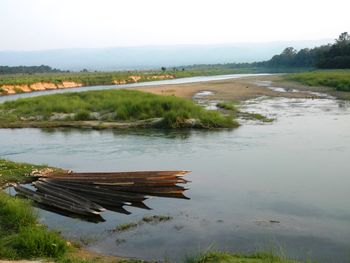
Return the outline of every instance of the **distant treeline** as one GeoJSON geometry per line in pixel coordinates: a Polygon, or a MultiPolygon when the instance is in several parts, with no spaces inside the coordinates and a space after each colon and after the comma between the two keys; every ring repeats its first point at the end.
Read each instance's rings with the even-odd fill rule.
{"type": "Polygon", "coordinates": [[[8,66],[0,66],[0,74],[26,74],[45,73],[54,73],[65,72],[58,69],[52,68],[50,66],[44,65],[40,65],[42,66],[16,66],[12,67],[8,66]]]}
{"type": "Polygon", "coordinates": [[[335,41],[335,43],[309,49],[310,48],[305,48],[298,51],[292,47],[286,47],[281,54],[273,56],[270,60],[260,62],[246,63],[230,63],[224,64],[202,65],[195,65],[184,67],[186,69],[222,68],[230,69],[239,68],[262,68],[266,69],[291,68],[310,68],[333,69],[343,69],[350,68],[350,36],[347,32],[343,32],[335,41]]]}
{"type": "Polygon", "coordinates": [[[293,67],[312,67],[326,69],[341,69],[350,68],[350,35],[346,32],[344,32],[336,39],[334,44],[330,44],[310,49],[306,48],[298,51],[291,47],[286,48],[281,54],[274,56],[268,61],[257,63],[257,65],[261,66],[276,67],[280,66],[293,67]]]}

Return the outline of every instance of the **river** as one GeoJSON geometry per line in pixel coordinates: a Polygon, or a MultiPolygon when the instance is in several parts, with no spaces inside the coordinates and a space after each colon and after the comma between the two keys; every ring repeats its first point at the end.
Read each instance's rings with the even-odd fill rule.
{"type": "Polygon", "coordinates": [[[320,262],[347,262],[350,257],[350,161],[350,103],[329,98],[315,99],[263,98],[246,101],[242,108],[248,111],[257,112],[276,118],[274,122],[266,124],[254,121],[242,121],[243,125],[237,129],[218,131],[114,131],[108,130],[102,131],[67,129],[46,130],[34,129],[0,129],[0,156],[11,160],[45,164],[80,171],[176,170],[181,169],[193,171],[186,178],[192,181],[186,194],[191,200],[159,198],[152,198],[145,203],[154,210],[144,210],[136,208],[127,208],[132,214],[126,215],[109,212],[103,214],[106,222],[94,224],[58,215],[39,209],[40,220],[50,228],[60,230],[65,237],[82,241],[92,250],[113,255],[128,256],[154,260],[180,260],[186,256],[208,248],[226,249],[235,252],[252,252],[264,250],[282,250],[286,255],[296,259],[314,259],[320,262]],[[110,231],[119,224],[139,221],[144,215],[171,215],[174,220],[157,224],[145,224],[124,233],[114,233],[110,231]]]}

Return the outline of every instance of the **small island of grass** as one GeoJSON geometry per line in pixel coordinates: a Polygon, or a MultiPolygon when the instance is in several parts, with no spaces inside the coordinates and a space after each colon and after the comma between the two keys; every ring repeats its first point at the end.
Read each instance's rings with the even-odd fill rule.
{"type": "Polygon", "coordinates": [[[35,127],[41,128],[62,127],[85,127],[101,129],[106,128],[199,128],[205,129],[220,128],[230,128],[237,127],[238,123],[234,120],[232,116],[227,116],[215,111],[206,110],[189,100],[172,96],[163,96],[132,90],[121,90],[114,90],[92,91],[74,93],[69,93],[40,96],[32,98],[25,98],[6,102],[0,105],[0,128],[12,128],[35,127]]]}

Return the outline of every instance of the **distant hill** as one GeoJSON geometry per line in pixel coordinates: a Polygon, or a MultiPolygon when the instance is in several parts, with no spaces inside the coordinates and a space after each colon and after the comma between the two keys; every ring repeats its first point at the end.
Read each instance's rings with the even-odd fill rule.
{"type": "Polygon", "coordinates": [[[46,65],[64,70],[80,70],[84,68],[91,70],[118,70],[158,68],[162,66],[170,67],[175,66],[197,64],[234,63],[261,61],[269,59],[274,55],[283,51],[286,46],[292,46],[297,49],[307,47],[312,48],[312,47],[329,43],[331,39],[324,39],[326,40],[310,41],[282,42],[237,44],[209,45],[190,45],[156,46],[122,47],[87,49],[66,49],[35,51],[0,51],[0,65],[5,66],[19,66],[46,65]]]}

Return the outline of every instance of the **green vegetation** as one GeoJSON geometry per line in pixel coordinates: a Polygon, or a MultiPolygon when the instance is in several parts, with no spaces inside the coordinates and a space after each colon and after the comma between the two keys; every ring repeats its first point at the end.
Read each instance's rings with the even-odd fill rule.
{"type": "Polygon", "coordinates": [[[305,73],[289,74],[285,76],[286,80],[296,81],[309,86],[325,86],[333,88],[339,91],[350,91],[350,70],[318,70],[320,71],[307,72],[305,73]]]}
{"type": "Polygon", "coordinates": [[[136,223],[124,223],[126,224],[121,224],[116,227],[113,231],[114,232],[123,232],[131,230],[137,227],[139,225],[136,223]]]}
{"type": "Polygon", "coordinates": [[[237,103],[224,102],[220,102],[215,105],[218,107],[218,108],[230,111],[236,112],[237,110],[236,105],[237,107],[237,103]]]}
{"type": "Polygon", "coordinates": [[[131,230],[136,228],[144,224],[156,224],[169,221],[173,219],[174,218],[170,216],[160,215],[152,215],[154,216],[149,216],[143,217],[140,221],[136,222],[127,223],[118,225],[117,227],[112,230],[112,232],[122,232],[131,230]]]}
{"type": "Polygon", "coordinates": [[[247,120],[257,120],[263,122],[270,123],[268,122],[272,122],[276,119],[270,118],[269,118],[261,114],[257,113],[243,112],[239,112],[239,116],[247,120]]]}
{"type": "MultiPolygon", "coordinates": [[[[66,253],[67,249],[66,242],[55,232],[49,231],[43,226],[38,224],[37,220],[37,216],[29,201],[23,200],[9,196],[3,192],[0,192],[0,259],[43,258],[53,258],[60,257],[66,253]]],[[[24,182],[30,179],[30,173],[47,167],[22,163],[17,163],[0,159],[0,186],[10,182],[24,182]]]]}
{"type": "Polygon", "coordinates": [[[169,216],[159,215],[161,216],[155,215],[154,216],[144,217],[142,219],[143,222],[148,223],[153,223],[157,224],[156,223],[169,221],[173,219],[173,217],[169,216]]]}
{"type": "MultiPolygon", "coordinates": [[[[132,73],[126,72],[83,72],[76,72],[74,73],[54,73],[32,74],[13,74],[3,75],[0,80],[0,86],[5,85],[18,85],[25,84],[29,85],[34,83],[43,82],[47,82],[56,84],[60,84],[64,81],[69,81],[73,82],[80,83],[87,86],[94,85],[107,85],[114,84],[114,81],[119,81],[134,82],[129,77],[136,74],[139,75],[139,73],[133,72],[132,73]]],[[[146,81],[146,79],[142,79],[139,81],[146,81]]]]}
{"type": "Polygon", "coordinates": [[[144,262],[139,260],[118,259],[111,257],[100,256],[86,253],[82,255],[77,254],[76,248],[72,247],[56,232],[48,230],[45,226],[38,224],[37,215],[30,202],[19,198],[12,197],[0,191],[0,259],[12,260],[29,259],[46,259],[50,261],[65,263],[85,263],[110,262],[131,263],[144,262]]]}
{"type": "Polygon", "coordinates": [[[50,67],[45,65],[40,65],[42,66],[16,66],[12,67],[8,66],[0,66],[0,74],[25,74],[44,73],[48,73],[61,72],[63,72],[57,69],[54,69],[50,67]]]}
{"type": "Polygon", "coordinates": [[[239,103],[237,102],[220,102],[215,105],[218,107],[218,108],[229,112],[236,118],[236,117],[240,117],[247,120],[257,120],[263,122],[273,122],[274,120],[273,118],[269,118],[261,114],[257,113],[244,112],[239,110],[239,103]]]}
{"type": "Polygon", "coordinates": [[[259,253],[250,255],[246,255],[232,254],[228,252],[209,251],[194,257],[187,258],[184,263],[297,263],[297,261],[288,260],[283,257],[276,256],[272,254],[264,253],[259,253]]]}
{"type": "Polygon", "coordinates": [[[282,67],[300,67],[313,68],[336,69],[341,69],[350,68],[350,36],[347,32],[343,32],[335,41],[335,43],[322,46],[311,49],[305,48],[298,51],[292,47],[288,47],[279,55],[273,56],[270,60],[262,62],[255,63],[257,66],[273,68],[282,67]]]}
{"type": "Polygon", "coordinates": [[[233,63],[209,65],[196,65],[183,67],[188,70],[219,70],[223,71],[236,69],[242,73],[258,73],[265,72],[276,73],[280,72],[285,73],[308,71],[316,68],[331,69],[343,69],[350,68],[350,35],[346,32],[344,32],[336,39],[334,43],[317,47],[311,49],[307,48],[303,48],[298,51],[292,47],[286,47],[280,54],[273,56],[270,60],[250,63],[233,63]]]}
{"type": "MultiPolygon", "coordinates": [[[[86,92],[58,94],[21,99],[6,102],[0,105],[0,127],[63,127],[67,125],[85,126],[89,124],[81,121],[92,121],[93,124],[99,123],[132,122],[152,120],[147,125],[151,127],[166,128],[184,128],[188,127],[199,128],[230,128],[238,126],[232,117],[223,115],[216,111],[208,111],[197,105],[192,101],[172,96],[164,96],[131,90],[104,90],[102,91],[90,91],[86,92]]],[[[141,126],[147,126],[144,122],[141,126]]]]}
{"type": "Polygon", "coordinates": [[[2,192],[0,192],[0,258],[5,259],[15,259],[48,258],[58,258],[63,256],[67,252],[68,248],[65,240],[64,240],[55,232],[49,231],[43,226],[38,224],[36,214],[28,201],[18,199],[9,196],[2,192]]]}
{"type": "Polygon", "coordinates": [[[23,163],[16,163],[11,161],[0,159],[0,187],[5,184],[8,183],[21,182],[25,182],[31,179],[30,174],[35,170],[39,170],[45,168],[46,168],[46,166],[34,165],[23,163]]]}

